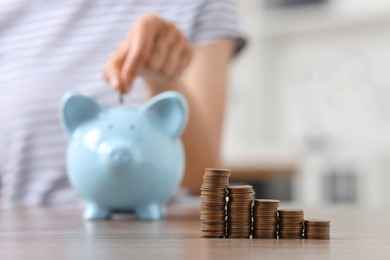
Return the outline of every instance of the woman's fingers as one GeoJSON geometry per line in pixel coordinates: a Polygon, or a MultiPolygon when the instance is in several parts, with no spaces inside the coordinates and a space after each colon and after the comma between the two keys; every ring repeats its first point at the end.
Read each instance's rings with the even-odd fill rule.
{"type": "Polygon", "coordinates": [[[178,76],[180,76],[190,63],[192,59],[193,55],[193,50],[192,46],[188,45],[185,48],[183,53],[181,57],[181,61],[179,62],[178,66],[175,70],[178,76]]]}
{"type": "Polygon", "coordinates": [[[168,78],[173,78],[177,76],[177,70],[179,67],[182,59],[185,53],[186,46],[185,37],[180,35],[177,41],[173,47],[174,48],[171,48],[166,60],[165,65],[162,69],[161,73],[168,78]]]}
{"type": "MultiPolygon", "coordinates": [[[[124,62],[122,67],[120,71],[121,78],[126,87],[127,88],[131,85],[134,79],[139,72],[144,66],[146,62],[153,53],[152,51],[155,44],[155,40],[157,32],[157,27],[156,23],[159,23],[154,16],[147,16],[138,22],[135,26],[131,32],[130,36],[126,42],[128,47],[128,51],[124,62]]],[[[126,92],[129,90],[126,88],[126,92]]]]}
{"type": "Polygon", "coordinates": [[[105,79],[112,87],[118,91],[123,91],[124,85],[122,81],[121,80],[120,73],[123,63],[124,63],[127,51],[125,43],[121,43],[116,49],[110,57],[103,71],[103,75],[105,79]]]}
{"type": "Polygon", "coordinates": [[[170,51],[174,45],[177,37],[177,30],[173,24],[169,22],[161,22],[165,24],[160,27],[156,37],[154,47],[152,51],[153,55],[150,55],[148,60],[144,66],[156,72],[160,72],[165,64],[168,55],[170,51]]]}
{"type": "Polygon", "coordinates": [[[152,73],[141,74],[147,82],[154,82],[158,85],[164,84],[164,82],[173,78],[178,77],[189,63],[192,56],[192,48],[183,34],[173,23],[164,20],[152,14],[140,17],[135,23],[128,35],[111,56],[103,72],[105,78],[115,90],[122,92],[128,92],[131,85],[135,77],[143,71],[148,71],[152,73]]]}

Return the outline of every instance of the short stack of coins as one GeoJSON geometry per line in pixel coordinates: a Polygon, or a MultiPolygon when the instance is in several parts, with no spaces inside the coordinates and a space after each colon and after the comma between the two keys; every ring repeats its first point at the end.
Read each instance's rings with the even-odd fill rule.
{"type": "Polygon", "coordinates": [[[252,234],[253,238],[272,239],[277,238],[277,227],[278,221],[277,212],[279,204],[279,200],[259,199],[255,199],[253,207],[253,229],[252,234]]]}
{"type": "Polygon", "coordinates": [[[301,239],[303,236],[303,227],[304,215],[303,210],[299,209],[281,209],[283,210],[278,210],[279,218],[279,227],[278,232],[279,238],[286,239],[301,239]]]}
{"type": "Polygon", "coordinates": [[[330,239],[330,221],[328,220],[322,220],[312,219],[310,220],[305,220],[304,223],[304,237],[307,239],[330,239]]]}
{"type": "Polygon", "coordinates": [[[252,206],[252,202],[254,199],[254,191],[252,185],[240,185],[236,186],[228,186],[228,195],[227,218],[227,237],[232,238],[248,238],[251,236],[252,222],[252,215],[251,210],[252,206]]]}
{"type": "Polygon", "coordinates": [[[226,169],[220,169],[206,168],[203,178],[203,184],[201,188],[201,236],[209,238],[221,238],[225,236],[226,230],[226,196],[227,198],[226,190],[229,184],[229,178],[231,174],[230,170],[226,169]]]}

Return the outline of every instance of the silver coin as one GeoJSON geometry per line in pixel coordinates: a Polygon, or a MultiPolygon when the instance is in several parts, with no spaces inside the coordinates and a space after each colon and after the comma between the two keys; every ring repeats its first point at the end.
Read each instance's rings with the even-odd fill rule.
{"type": "Polygon", "coordinates": [[[119,103],[122,104],[123,104],[124,100],[124,93],[119,93],[119,103]]]}

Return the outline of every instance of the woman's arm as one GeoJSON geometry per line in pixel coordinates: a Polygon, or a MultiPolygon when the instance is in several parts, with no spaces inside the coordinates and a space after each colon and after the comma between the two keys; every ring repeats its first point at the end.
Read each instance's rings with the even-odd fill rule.
{"type": "Polygon", "coordinates": [[[229,66],[233,51],[234,43],[232,39],[224,39],[205,45],[195,47],[192,61],[183,76],[183,86],[177,89],[186,96],[190,109],[190,119],[186,130],[183,136],[183,140],[186,152],[186,173],[184,178],[183,185],[190,191],[194,193],[199,193],[205,167],[221,167],[220,148],[226,96],[229,66]]]}
{"type": "Polygon", "coordinates": [[[183,135],[183,140],[186,152],[186,173],[184,179],[184,186],[194,193],[199,193],[204,167],[220,167],[220,143],[224,110],[227,77],[229,64],[233,51],[233,40],[226,39],[193,48],[182,33],[171,23],[153,15],[146,15],[139,18],[135,23],[132,29],[111,56],[103,72],[106,79],[115,89],[122,93],[126,93],[130,90],[133,79],[138,75],[144,78],[148,98],[167,90],[177,90],[185,96],[189,104],[190,114],[188,126],[183,135]]]}

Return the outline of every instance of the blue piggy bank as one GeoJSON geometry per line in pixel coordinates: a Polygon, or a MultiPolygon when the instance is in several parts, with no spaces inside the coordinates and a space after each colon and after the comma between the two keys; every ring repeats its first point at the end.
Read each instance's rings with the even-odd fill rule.
{"type": "Polygon", "coordinates": [[[168,199],[179,187],[184,173],[185,157],[183,146],[180,137],[186,125],[188,117],[188,109],[186,101],[180,93],[169,91],[155,96],[139,109],[133,109],[121,107],[110,108],[102,106],[89,97],[76,93],[66,93],[60,105],[60,116],[62,125],[69,136],[69,141],[67,151],[67,171],[70,182],[73,187],[86,201],[86,207],[84,211],[84,220],[108,219],[112,211],[133,211],[138,218],[155,220],[163,218],[165,214],[165,204],[168,199]]]}

